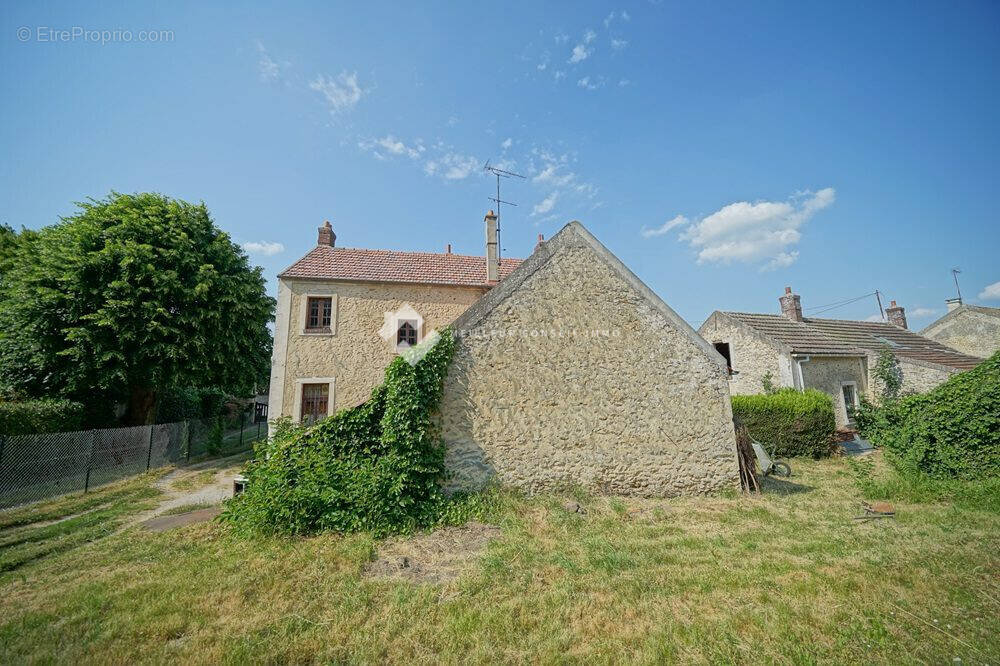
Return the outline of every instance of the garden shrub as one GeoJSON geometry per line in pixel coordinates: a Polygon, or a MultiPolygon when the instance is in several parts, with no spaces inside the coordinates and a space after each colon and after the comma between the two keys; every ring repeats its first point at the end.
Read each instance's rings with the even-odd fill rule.
{"type": "Polygon", "coordinates": [[[211,418],[221,415],[224,411],[226,403],[230,398],[225,391],[215,388],[201,388],[197,390],[200,399],[201,409],[201,418],[211,418]]]}
{"type": "Polygon", "coordinates": [[[202,396],[198,389],[190,387],[171,387],[161,392],[157,400],[157,423],[172,423],[192,419],[202,418],[202,396]]]}
{"type": "Polygon", "coordinates": [[[369,531],[377,535],[405,532],[439,523],[443,515],[447,515],[452,502],[441,492],[440,481],[445,477],[444,449],[431,417],[439,402],[455,341],[447,330],[414,366],[399,356],[386,369],[384,383],[372,390],[370,399],[362,405],[341,411],[309,428],[292,425],[286,419],[278,423],[274,438],[259,446],[245,472],[247,479],[246,491],[228,503],[222,517],[242,531],[302,534],[325,529],[340,531],[369,531]]]}
{"type": "Polygon", "coordinates": [[[884,401],[879,407],[864,401],[855,417],[862,435],[873,443],[892,453],[900,466],[922,472],[936,479],[954,478],[966,480],[1000,478],[1000,351],[975,368],[956,375],[929,392],[884,401]]]}
{"type": "Polygon", "coordinates": [[[762,443],[771,455],[776,457],[807,456],[819,457],[829,454],[836,425],[832,401],[828,395],[814,389],[801,392],[789,387],[770,394],[758,395],[732,395],[733,416],[745,424],[752,438],[762,443]]]}
{"type": "Polygon", "coordinates": [[[42,399],[28,401],[0,402],[0,435],[12,435],[57,432],[68,432],[81,430],[83,426],[84,404],[64,399],[42,399]]]}

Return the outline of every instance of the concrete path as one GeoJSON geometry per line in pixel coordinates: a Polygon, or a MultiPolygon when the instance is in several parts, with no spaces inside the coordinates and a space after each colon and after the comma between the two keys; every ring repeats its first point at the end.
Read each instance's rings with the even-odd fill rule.
{"type": "Polygon", "coordinates": [[[856,435],[854,440],[840,443],[844,450],[845,455],[855,457],[873,454],[876,450],[871,443],[856,435]]]}
{"type": "Polygon", "coordinates": [[[220,512],[222,502],[232,496],[233,482],[249,454],[245,452],[238,455],[179,468],[157,480],[153,485],[165,494],[157,507],[134,517],[125,527],[129,527],[138,524],[148,529],[156,531],[211,519],[220,512]],[[214,505],[209,508],[202,507],[192,512],[162,516],[165,512],[188,505],[214,505]],[[201,484],[200,479],[206,471],[212,472],[210,479],[201,484]],[[185,484],[192,486],[186,489],[185,484]]]}

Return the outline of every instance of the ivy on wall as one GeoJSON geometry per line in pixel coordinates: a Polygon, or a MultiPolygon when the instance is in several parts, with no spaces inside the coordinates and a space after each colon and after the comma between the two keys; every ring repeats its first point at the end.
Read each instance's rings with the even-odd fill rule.
{"type": "Polygon", "coordinates": [[[247,479],[246,491],[228,502],[221,518],[246,533],[304,534],[321,530],[367,531],[380,535],[410,531],[440,522],[443,516],[455,517],[454,501],[445,497],[439,486],[445,475],[445,450],[432,419],[441,397],[443,382],[456,344],[447,329],[415,365],[398,356],[386,370],[384,383],[373,390],[367,403],[348,409],[307,428],[282,421],[271,440],[261,445],[245,472],[247,479]]]}

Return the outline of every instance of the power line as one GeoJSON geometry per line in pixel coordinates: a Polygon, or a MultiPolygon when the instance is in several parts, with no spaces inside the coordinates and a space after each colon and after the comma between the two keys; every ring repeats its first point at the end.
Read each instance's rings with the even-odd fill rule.
{"type": "Polygon", "coordinates": [[[813,316],[827,312],[862,300],[877,295],[877,290],[876,292],[872,292],[853,298],[825,305],[816,306],[807,310],[817,310],[811,313],[813,316]]]}

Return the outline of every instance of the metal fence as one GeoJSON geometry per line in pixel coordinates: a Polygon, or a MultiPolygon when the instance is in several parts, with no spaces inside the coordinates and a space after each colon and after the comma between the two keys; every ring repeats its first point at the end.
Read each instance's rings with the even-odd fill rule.
{"type": "Polygon", "coordinates": [[[135,427],[43,434],[0,436],[0,508],[6,508],[72,492],[84,492],[101,485],[145,472],[161,466],[207,455],[228,455],[248,449],[255,442],[267,437],[267,424],[256,420],[253,411],[234,416],[135,427]]]}

